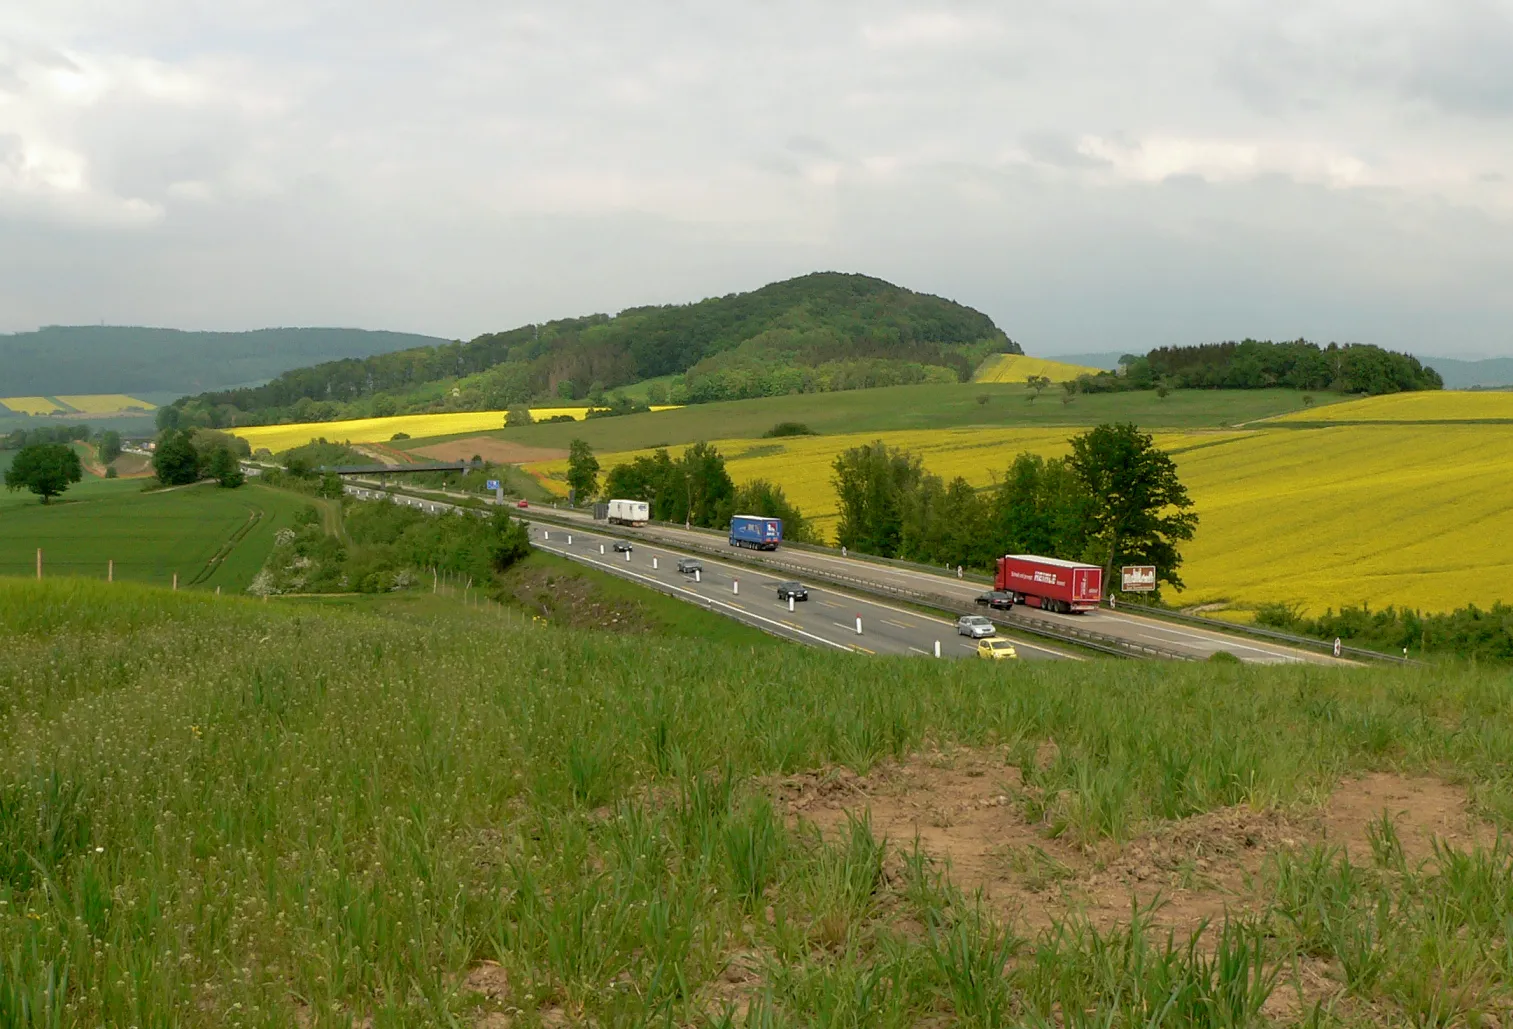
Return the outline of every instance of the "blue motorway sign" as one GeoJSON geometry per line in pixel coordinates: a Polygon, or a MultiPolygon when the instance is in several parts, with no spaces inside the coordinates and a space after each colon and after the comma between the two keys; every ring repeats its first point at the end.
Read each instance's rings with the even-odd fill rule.
{"type": "Polygon", "coordinates": [[[500,487],[500,480],[487,480],[486,484],[486,488],[490,490],[498,490],[500,487]]]}

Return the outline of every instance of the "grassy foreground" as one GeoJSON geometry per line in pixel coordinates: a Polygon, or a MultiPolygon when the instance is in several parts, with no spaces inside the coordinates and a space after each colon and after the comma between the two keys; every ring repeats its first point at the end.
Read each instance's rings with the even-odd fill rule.
{"type": "Polygon", "coordinates": [[[937,743],[991,748],[1035,785],[1021,800],[1047,837],[1113,847],[1151,823],[1232,805],[1261,809],[1311,804],[1351,769],[1431,770],[1465,786],[1481,814],[1513,825],[1513,681],[1506,672],[1438,668],[1397,672],[1209,666],[870,661],[801,650],[650,641],[561,629],[458,606],[446,618],[337,611],[92,582],[0,580],[0,1026],[377,1026],[590,1024],[1239,1026],[1268,1024],[1267,997],[1290,990],[1300,962],[1323,967],[1338,989],[1279,1018],[1284,1024],[1459,1025],[1508,1005],[1513,974],[1513,874],[1507,849],[1446,850],[1425,866],[1403,864],[1385,828],[1378,859],[1311,849],[1270,867],[1259,907],[1209,927],[1194,941],[1129,924],[1100,928],[1075,917],[1033,933],[952,887],[951,869],[903,839],[880,840],[864,819],[825,837],[783,816],[761,776],[845,764],[858,771],[937,743]],[[737,988],[729,971],[737,957],[758,970],[737,988]]]}

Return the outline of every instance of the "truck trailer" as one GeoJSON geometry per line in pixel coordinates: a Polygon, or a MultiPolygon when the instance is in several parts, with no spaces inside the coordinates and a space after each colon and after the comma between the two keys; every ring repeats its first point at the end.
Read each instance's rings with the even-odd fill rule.
{"type": "Polygon", "coordinates": [[[759,516],[735,515],[732,519],[729,535],[729,544],[733,546],[764,550],[776,550],[782,539],[782,519],[759,516]]]}
{"type": "Polygon", "coordinates": [[[1006,555],[997,561],[995,589],[1012,593],[1016,603],[1062,613],[1082,612],[1097,609],[1102,593],[1102,569],[1092,565],[1033,555],[1006,555]]]}
{"type": "Polygon", "coordinates": [[[607,513],[607,519],[610,524],[637,526],[645,526],[649,519],[649,504],[643,501],[612,499],[608,502],[607,513]]]}

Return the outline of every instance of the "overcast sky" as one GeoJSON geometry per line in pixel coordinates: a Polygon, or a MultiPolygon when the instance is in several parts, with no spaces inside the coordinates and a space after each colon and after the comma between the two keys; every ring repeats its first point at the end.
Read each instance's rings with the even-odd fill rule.
{"type": "Polygon", "coordinates": [[[820,268],[863,272],[979,307],[1032,353],[1138,349],[1250,335],[1362,341],[1452,357],[1513,353],[1513,0],[1076,0],[918,5],[886,0],[722,3],[330,0],[14,0],[0,5],[0,331],[97,321],[225,330],[280,325],[347,325],[466,337],[535,320],[727,293],[820,268]]]}

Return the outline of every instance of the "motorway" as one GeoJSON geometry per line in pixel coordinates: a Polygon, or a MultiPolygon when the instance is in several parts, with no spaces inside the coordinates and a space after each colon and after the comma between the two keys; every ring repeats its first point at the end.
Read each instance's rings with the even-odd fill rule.
{"type": "MultiPolygon", "coordinates": [[[[590,522],[582,527],[562,527],[538,521],[530,525],[533,546],[646,585],[785,638],[823,648],[868,654],[934,657],[937,642],[942,658],[975,657],[977,643],[957,634],[954,617],[924,613],[828,587],[806,583],[810,599],[789,604],[776,598],[777,585],[792,578],[697,555],[703,567],[698,575],[679,573],[676,562],[688,553],[636,539],[631,555],[614,552],[615,539],[590,522]],[[863,630],[857,634],[857,618],[863,630]]],[[[1063,649],[1001,630],[1000,635],[1013,641],[1020,659],[1083,659],[1063,649]]],[[[373,490],[349,484],[346,491],[362,499],[393,499],[433,514],[451,508],[446,503],[373,490]]]]}
{"type": "MultiPolygon", "coordinates": [[[[1025,617],[1090,631],[1133,643],[1155,647],[1186,658],[1202,660],[1222,650],[1247,663],[1336,663],[1335,659],[1288,646],[1185,625],[1176,625],[1148,616],[1104,609],[1083,614],[1061,615],[1046,611],[1015,608],[1013,617],[1025,617]]],[[[802,580],[805,572],[818,572],[830,578],[875,584],[922,603],[933,597],[950,604],[969,603],[988,586],[922,570],[799,549],[785,548],[775,552],[739,551],[741,561],[760,564],[775,582],[780,577],[802,580]]],[[[728,545],[722,535],[658,525],[637,529],[617,525],[615,533],[676,547],[681,543],[700,550],[728,545]]],[[[596,525],[589,512],[560,509],[538,509],[542,516],[570,520],[586,526],[596,525]]]]}

